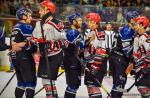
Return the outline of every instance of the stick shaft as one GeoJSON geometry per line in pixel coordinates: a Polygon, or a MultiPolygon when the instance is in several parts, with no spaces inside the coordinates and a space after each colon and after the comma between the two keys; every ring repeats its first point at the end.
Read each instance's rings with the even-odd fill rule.
{"type": "Polygon", "coordinates": [[[14,73],[9,80],[0,93],[0,96],[2,94],[9,84],[15,75],[17,73],[14,73]]]}

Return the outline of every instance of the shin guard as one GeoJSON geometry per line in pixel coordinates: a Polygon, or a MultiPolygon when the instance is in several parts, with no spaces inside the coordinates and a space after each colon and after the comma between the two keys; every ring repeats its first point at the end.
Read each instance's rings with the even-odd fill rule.
{"type": "Polygon", "coordinates": [[[33,89],[31,88],[26,88],[26,98],[34,98],[34,95],[35,91],[33,87],[33,89]]]}
{"type": "Polygon", "coordinates": [[[142,98],[150,98],[150,88],[141,86],[138,86],[138,90],[141,94],[142,98]]]}
{"type": "Polygon", "coordinates": [[[22,98],[24,94],[25,90],[25,88],[23,87],[16,87],[15,92],[15,97],[18,98],[22,98]]]}
{"type": "Polygon", "coordinates": [[[102,98],[102,94],[99,87],[92,86],[88,86],[87,88],[88,90],[89,98],[102,98]]]}
{"type": "Polygon", "coordinates": [[[44,87],[46,91],[46,98],[58,98],[57,89],[56,88],[55,81],[52,80],[52,84],[50,84],[50,82],[46,84],[44,84],[44,87]]]}
{"type": "Polygon", "coordinates": [[[79,87],[79,86],[72,85],[68,85],[65,92],[64,98],[75,98],[76,96],[76,92],[79,87]]]}

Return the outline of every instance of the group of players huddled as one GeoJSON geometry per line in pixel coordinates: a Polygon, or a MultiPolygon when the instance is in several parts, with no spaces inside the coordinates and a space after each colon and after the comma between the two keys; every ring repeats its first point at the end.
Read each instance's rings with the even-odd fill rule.
{"type": "Polygon", "coordinates": [[[137,88],[141,95],[141,98],[150,98],[150,36],[148,28],[149,28],[149,19],[145,16],[140,15],[137,11],[131,11],[127,12],[125,17],[129,23],[122,27],[116,32],[112,31],[110,22],[108,23],[105,30],[101,30],[100,26],[101,18],[97,13],[90,12],[85,16],[86,20],[84,23],[80,13],[75,12],[68,17],[70,28],[66,30],[64,30],[63,22],[55,18],[54,16],[56,8],[55,4],[50,1],[46,0],[42,2],[41,1],[39,9],[40,19],[36,22],[35,29],[30,25],[32,18],[32,11],[27,8],[20,8],[16,13],[16,17],[20,20],[13,28],[11,38],[11,42],[10,46],[4,43],[4,39],[3,34],[1,34],[0,43],[0,50],[2,51],[8,49],[12,52],[10,53],[12,61],[14,65],[17,77],[17,86],[15,90],[15,98],[22,98],[25,92],[26,98],[34,98],[37,77],[36,76],[35,62],[33,56],[34,53],[38,53],[40,58],[37,76],[42,78],[42,83],[45,89],[46,93],[46,98],[58,98],[55,82],[57,78],[59,67],[63,64],[66,76],[66,80],[67,86],[65,91],[64,98],[76,98],[76,93],[81,84],[81,76],[84,75],[84,82],[87,88],[89,98],[102,98],[102,94],[100,89],[103,79],[107,72],[107,61],[109,60],[110,69],[113,80],[113,86],[110,93],[111,94],[110,98],[122,98],[123,93],[120,89],[124,89],[127,79],[127,75],[130,74],[135,76],[135,81],[137,88]]]}

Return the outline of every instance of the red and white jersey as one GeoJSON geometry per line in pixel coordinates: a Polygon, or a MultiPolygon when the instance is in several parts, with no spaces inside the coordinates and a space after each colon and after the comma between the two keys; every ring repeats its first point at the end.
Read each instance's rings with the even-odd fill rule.
{"type": "Polygon", "coordinates": [[[146,56],[150,56],[150,38],[149,40],[150,36],[150,35],[149,35],[145,33],[144,34],[140,36],[138,34],[134,39],[134,50],[133,48],[134,56],[135,60],[137,60],[141,58],[146,56]]]}
{"type": "MultiPolygon", "coordinates": [[[[44,37],[46,41],[50,41],[54,42],[55,41],[62,40],[66,39],[66,33],[64,32],[63,23],[62,22],[58,22],[57,20],[57,24],[55,21],[49,21],[47,22],[42,25],[44,37]]],[[[39,20],[36,24],[35,28],[33,32],[33,37],[37,39],[42,39],[43,38],[42,33],[41,27],[41,23],[39,20]]],[[[50,56],[54,55],[59,53],[62,49],[60,47],[60,50],[51,52],[49,55],[50,56]]]]}
{"type": "Polygon", "coordinates": [[[89,37],[94,36],[95,36],[95,39],[91,41],[87,47],[85,48],[84,57],[87,58],[85,57],[89,58],[90,55],[93,54],[93,51],[95,55],[96,54],[104,56],[106,55],[106,51],[105,38],[105,33],[103,32],[98,32],[97,30],[93,31],[88,29],[86,32],[87,32],[85,39],[86,40],[88,40],[89,37]]]}
{"type": "Polygon", "coordinates": [[[93,31],[88,29],[87,32],[85,39],[85,40],[89,38],[90,36],[95,35],[95,39],[90,42],[90,44],[94,46],[95,48],[98,47],[105,48],[105,34],[102,30],[102,32],[98,32],[97,30],[93,31]]]}

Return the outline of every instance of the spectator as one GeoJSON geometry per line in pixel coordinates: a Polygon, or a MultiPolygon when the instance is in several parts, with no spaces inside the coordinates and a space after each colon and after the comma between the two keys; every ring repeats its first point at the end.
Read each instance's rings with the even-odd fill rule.
{"type": "Polygon", "coordinates": [[[123,13],[122,12],[122,8],[120,8],[118,9],[117,18],[117,22],[119,22],[123,23],[124,21],[123,13]]]}
{"type": "Polygon", "coordinates": [[[66,6],[62,12],[60,16],[62,16],[63,20],[66,21],[67,21],[68,16],[74,11],[74,8],[70,6],[66,6]]]}
{"type": "Polygon", "coordinates": [[[103,10],[104,4],[103,6],[102,0],[97,0],[97,4],[101,10],[102,8],[103,10]]]}
{"type": "Polygon", "coordinates": [[[83,4],[88,4],[88,0],[82,0],[82,4],[85,5],[83,4]]]}
{"type": "Polygon", "coordinates": [[[103,13],[99,6],[97,5],[93,12],[97,13],[101,16],[102,16],[102,12],[103,13]]]}
{"type": "Polygon", "coordinates": [[[117,7],[115,6],[117,6],[117,2],[113,0],[111,0],[111,6],[117,7]]]}
{"type": "Polygon", "coordinates": [[[72,0],[72,4],[80,4],[80,0],[72,0]]]}
{"type": "Polygon", "coordinates": [[[144,2],[141,0],[136,0],[135,3],[136,6],[144,6],[144,2]]]}
{"type": "Polygon", "coordinates": [[[69,0],[62,0],[63,5],[64,4],[66,4],[70,3],[69,0]]]}
{"type": "Polygon", "coordinates": [[[127,0],[120,0],[121,5],[119,6],[126,7],[127,5],[127,0]]]}
{"type": "Polygon", "coordinates": [[[111,2],[112,1],[108,0],[107,1],[105,4],[106,7],[110,7],[111,6],[111,2]]]}
{"type": "Polygon", "coordinates": [[[106,8],[104,12],[103,10],[103,17],[105,18],[103,18],[105,22],[111,22],[115,20],[114,17],[115,19],[115,12],[112,10],[114,9],[108,8],[107,9],[106,8]]]}
{"type": "Polygon", "coordinates": [[[127,7],[133,6],[132,5],[131,0],[127,0],[127,7]]]}
{"type": "Polygon", "coordinates": [[[121,0],[118,0],[116,1],[118,6],[121,6],[121,0]]]}
{"type": "Polygon", "coordinates": [[[6,2],[5,0],[4,2],[1,6],[1,13],[2,15],[7,14],[9,13],[8,4],[7,0],[6,2]]]}

